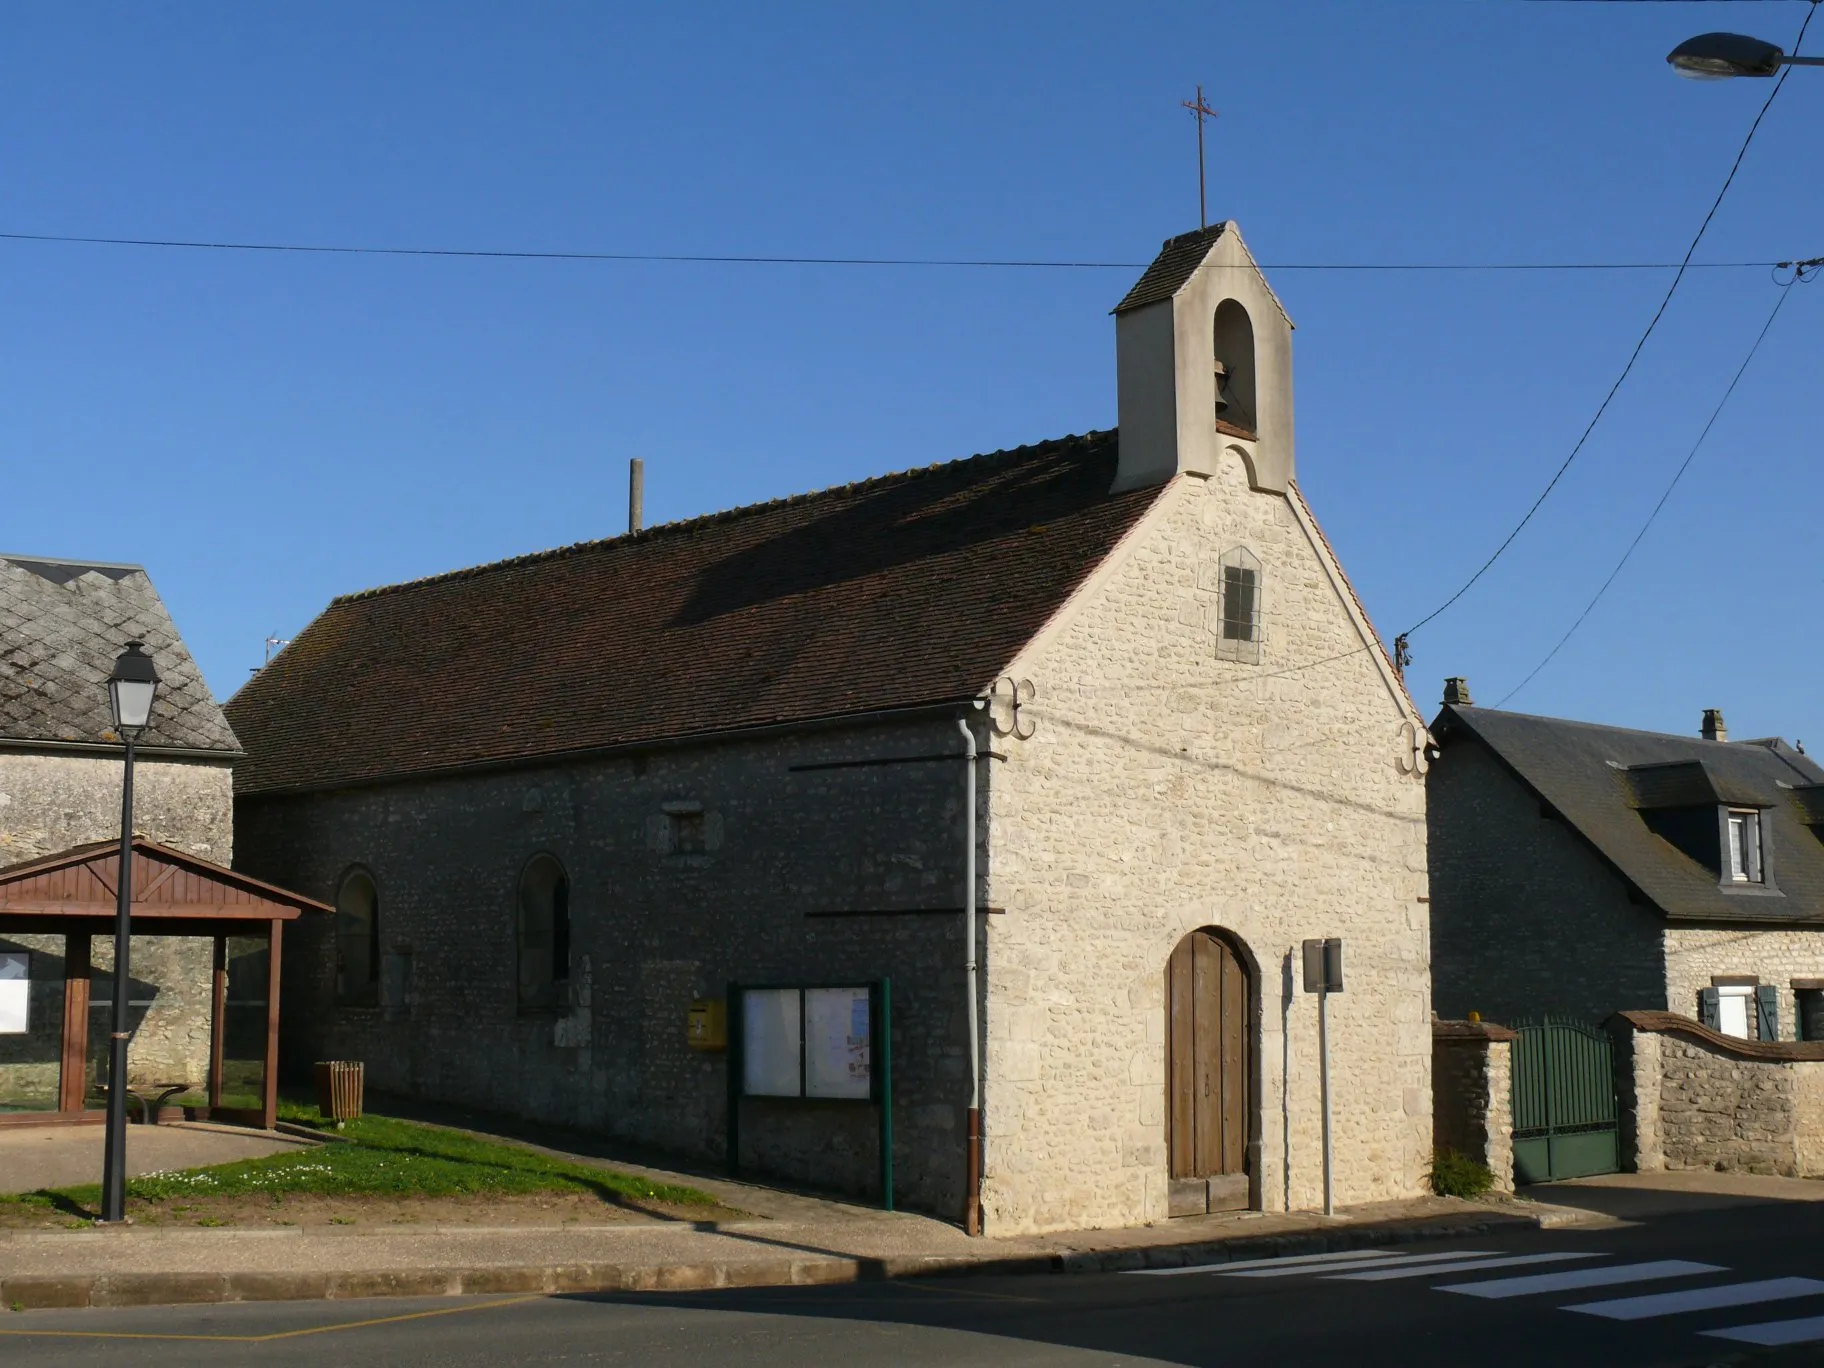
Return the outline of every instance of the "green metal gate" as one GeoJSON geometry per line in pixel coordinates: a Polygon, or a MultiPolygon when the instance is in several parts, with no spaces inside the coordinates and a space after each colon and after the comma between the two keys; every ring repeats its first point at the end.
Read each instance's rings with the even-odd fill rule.
{"type": "Polygon", "coordinates": [[[1516,1182],[1529,1183],[1615,1172],[1619,1156],[1612,1044],[1603,1030],[1573,1021],[1545,1016],[1538,1024],[1519,1024],[1512,1054],[1513,1144],[1516,1182]]]}

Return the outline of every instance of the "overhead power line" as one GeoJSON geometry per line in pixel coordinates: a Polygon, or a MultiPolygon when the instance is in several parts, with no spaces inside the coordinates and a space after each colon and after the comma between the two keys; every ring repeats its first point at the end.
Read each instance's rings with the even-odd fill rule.
{"type": "Polygon", "coordinates": [[[1803,269],[1781,287],[1774,306],[1695,441],[1617,563],[1575,620],[1558,641],[1521,681],[1495,704],[1497,708],[1503,707],[1547,667],[1583,624],[1608,591],[1643,540],[1687,472],[1750,365],[1788,298],[1794,283],[1815,278],[1803,269]]]}
{"type": "MultiPolygon", "coordinates": [[[[1628,377],[1690,267],[1691,260],[1727,194],[1765,116],[1782,89],[1792,68],[1783,68],[1748,131],[1722,185],[1699,226],[1662,300],[1634,347],[1620,373],[1571,450],[1536,499],[1494,551],[1456,591],[1396,639],[1396,649],[1403,657],[1408,638],[1451,607],[1469,591],[1510,547],[1572,465],[1628,377]]],[[[1815,0],[1809,7],[1790,51],[1798,53],[1817,7],[1815,0]]]]}
{"type": "MultiPolygon", "coordinates": [[[[254,253],[590,262],[951,268],[1132,270],[1144,268],[1149,262],[1055,259],[898,257],[607,252],[368,246],[364,245],[149,238],[13,232],[0,232],[0,241],[254,253]]],[[[1283,271],[1391,272],[1520,272],[1775,268],[1792,266],[1792,261],[1756,260],[1707,262],[1511,262],[1326,263],[1300,262],[1265,263],[1261,269],[1283,271]]]]}

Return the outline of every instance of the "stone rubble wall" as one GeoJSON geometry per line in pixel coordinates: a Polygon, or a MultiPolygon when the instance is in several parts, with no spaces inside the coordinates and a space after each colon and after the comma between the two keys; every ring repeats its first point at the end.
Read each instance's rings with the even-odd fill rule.
{"type": "MultiPolygon", "coordinates": [[[[0,751],[0,867],[51,855],[80,844],[119,838],[123,766],[118,757],[0,751]]],[[[162,760],[141,755],[135,762],[135,833],[224,866],[233,865],[233,803],[231,766],[224,762],[162,760]]]]}
{"type": "Polygon", "coordinates": [[[1668,1013],[1625,1013],[1613,1023],[1622,1088],[1624,1154],[1637,1172],[1663,1168],[1734,1170],[1802,1177],[1824,1175],[1824,1044],[1738,1042],[1668,1013]],[[1649,1029],[1640,1029],[1629,1018],[1645,1021],[1649,1029]]]}
{"type": "Polygon", "coordinates": [[[1512,1031],[1487,1023],[1433,1022],[1433,1154],[1449,1149],[1485,1165],[1493,1176],[1495,1192],[1513,1191],[1512,1031]]]}
{"type": "Polygon", "coordinates": [[[1664,919],[1653,909],[1630,903],[1626,885],[1577,832],[1556,816],[1476,738],[1464,731],[1449,740],[1428,775],[1433,994],[1439,1015],[1457,1019],[1472,1011],[1493,1022],[1536,1021],[1548,1013],[1598,1024],[1622,1006],[1664,1009],[1664,919]]]}
{"type": "Polygon", "coordinates": [[[1239,939],[1252,963],[1256,1107],[1252,1200],[1269,1211],[1322,1204],[1322,1156],[1316,999],[1299,988],[1299,942],[1319,935],[1344,937],[1347,990],[1330,998],[1337,1202],[1347,1204],[1412,1196],[1425,1190],[1433,1135],[1424,780],[1399,766],[1411,753],[1409,715],[1378,669],[1287,497],[1251,491],[1240,456],[1225,452],[1213,479],[1179,476],[1117,553],[1010,670],[1036,690],[1022,714],[1033,734],[1000,736],[991,805],[989,901],[1008,909],[989,929],[984,1212],[989,1232],[1014,1233],[1152,1221],[1168,1216],[1165,1053],[1166,965],[1175,944],[1195,928],[1220,927],[1239,939]],[[1259,664],[1218,658],[1220,557],[1238,545],[1259,557],[1265,638],[1259,664]]]}
{"type": "MultiPolygon", "coordinates": [[[[285,931],[282,1073],[298,1078],[319,1058],[365,1060],[368,1087],[575,1126],[713,1162],[725,1157],[726,1055],[689,1048],[685,1029],[692,1000],[723,998],[728,983],[893,983],[896,1181],[899,1204],[955,1217],[961,1211],[968,1075],[963,1000],[962,890],[965,788],[957,710],[940,716],[661,749],[631,755],[302,796],[242,799],[238,820],[240,869],[333,904],[344,873],[360,865],[378,889],[382,960],[410,969],[394,976],[377,1007],[338,1003],[330,919],[294,923],[285,931]],[[516,913],[519,872],[541,851],[557,857],[570,881],[572,975],[560,1010],[522,1011],[517,1002],[516,913]],[[674,849],[666,809],[701,804],[704,849],[674,849]],[[866,762],[892,756],[953,757],[918,763],[803,770],[793,766],[866,762]]],[[[877,1111],[867,1104],[754,1099],[743,1102],[742,1158],[747,1171],[868,1198],[877,1194],[877,1111]]],[[[983,798],[994,776],[980,763],[983,798]]]]}

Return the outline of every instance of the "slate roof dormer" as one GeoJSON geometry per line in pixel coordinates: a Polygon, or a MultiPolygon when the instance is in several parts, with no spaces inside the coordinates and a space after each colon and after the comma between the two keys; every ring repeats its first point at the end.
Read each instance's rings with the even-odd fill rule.
{"type": "Polygon", "coordinates": [[[1672,921],[1824,924],[1824,799],[1824,770],[1806,755],[1780,743],[1715,741],[1467,706],[1445,705],[1430,729],[1441,746],[1478,742],[1576,834],[1640,897],[1672,921]],[[1719,824],[1731,808],[1759,811],[1770,861],[1765,883],[1732,883],[1722,871],[1719,824]]]}
{"type": "Polygon", "coordinates": [[[120,740],[112,731],[106,684],[116,657],[130,640],[144,641],[161,677],[151,722],[139,745],[147,753],[186,752],[231,759],[240,755],[240,745],[142,566],[0,554],[0,748],[50,749],[117,748],[120,740]]]}

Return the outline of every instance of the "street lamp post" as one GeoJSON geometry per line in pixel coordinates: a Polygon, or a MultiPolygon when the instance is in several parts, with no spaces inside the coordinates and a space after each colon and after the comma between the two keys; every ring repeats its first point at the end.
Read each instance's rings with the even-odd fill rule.
{"type": "Polygon", "coordinates": [[[1770,77],[1776,75],[1782,66],[1824,66],[1824,57],[1789,56],[1776,44],[1745,35],[1718,32],[1700,35],[1684,41],[1668,55],[1667,61],[1679,75],[1698,80],[1712,80],[1736,77],[1770,77]]]}
{"type": "Polygon", "coordinates": [[[135,743],[148,724],[160,679],[142,642],[132,641],[116,661],[108,685],[113,727],[124,743],[125,754],[120,845],[118,865],[112,1023],[103,1178],[102,1222],[121,1222],[124,1218],[125,1146],[130,958],[130,917],[135,743]]]}

